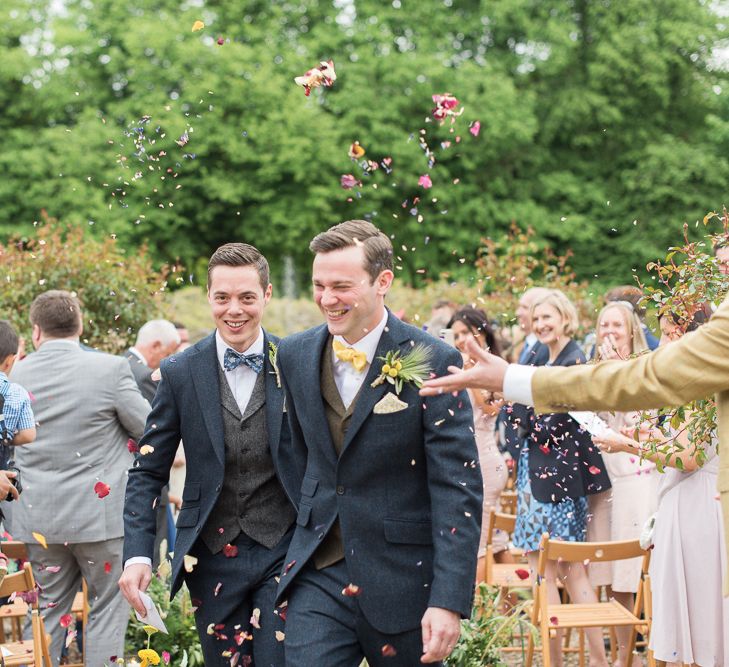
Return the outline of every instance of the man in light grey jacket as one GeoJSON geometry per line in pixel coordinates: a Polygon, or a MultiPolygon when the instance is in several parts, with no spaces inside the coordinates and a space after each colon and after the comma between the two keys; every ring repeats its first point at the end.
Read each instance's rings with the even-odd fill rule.
{"type": "Polygon", "coordinates": [[[150,407],[138,389],[126,358],[82,350],[78,342],[82,329],[82,316],[78,300],[68,292],[53,289],[38,296],[31,305],[32,342],[37,351],[15,365],[11,378],[35,396],[33,406],[38,425],[38,437],[33,446],[16,449],[16,462],[21,471],[23,491],[12,512],[11,531],[14,537],[27,543],[32,568],[39,586],[46,627],[52,636],[51,656],[57,665],[67,630],[60,625],[61,617],[69,613],[82,576],[88,584],[90,609],[85,648],[87,665],[111,664],[111,656],[122,656],[129,609],[116,584],[122,570],[123,510],[127,471],[134,460],[127,446],[128,439],[141,437],[150,407]]]}

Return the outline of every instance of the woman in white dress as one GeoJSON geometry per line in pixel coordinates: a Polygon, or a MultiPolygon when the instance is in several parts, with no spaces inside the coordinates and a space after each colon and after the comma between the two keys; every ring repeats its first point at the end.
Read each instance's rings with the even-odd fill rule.
{"type": "MultiPolygon", "coordinates": [[[[613,486],[610,490],[590,497],[591,519],[588,524],[588,541],[617,541],[637,539],[646,521],[656,511],[658,478],[655,463],[629,453],[622,452],[603,459],[613,486]]],[[[619,301],[607,304],[598,315],[596,350],[598,360],[615,359],[627,359],[648,349],[641,325],[631,303],[619,301]]],[[[632,609],[640,578],[641,559],[589,565],[591,584],[608,586],[613,597],[628,609],[632,609]]],[[[599,413],[612,429],[617,432],[635,428],[640,415],[634,412],[624,413],[599,413]]],[[[630,635],[630,627],[617,628],[618,654],[617,666],[631,667],[627,652],[630,635]]]]}
{"type": "MultiPolygon", "coordinates": [[[[483,510],[479,562],[478,580],[483,580],[484,564],[483,559],[486,549],[487,534],[491,512],[499,510],[500,495],[508,481],[508,470],[504,457],[498,449],[495,432],[495,421],[503,401],[495,399],[492,394],[478,390],[468,390],[473,409],[475,434],[483,480],[483,510]]],[[[464,308],[455,313],[447,327],[453,330],[455,347],[463,353],[466,341],[471,337],[483,348],[488,348],[493,354],[500,354],[500,346],[486,315],[482,310],[473,308],[464,308]]],[[[497,530],[492,542],[495,560],[502,563],[515,562],[508,548],[509,535],[497,530]]],[[[464,367],[471,361],[464,355],[464,367]]]]}
{"type": "MultiPolygon", "coordinates": [[[[668,459],[664,453],[643,452],[640,442],[624,434],[592,438],[603,451],[615,456],[630,455],[636,457],[644,456],[667,467],[659,482],[658,507],[655,517],[650,572],[653,595],[653,620],[650,643],[656,659],[671,667],[679,667],[684,664],[700,667],[719,667],[729,664],[729,599],[722,597],[722,573],[726,567],[721,506],[717,499],[717,484],[718,461],[715,438],[708,443],[690,443],[684,429],[678,429],[675,436],[665,442],[681,445],[668,459]],[[696,456],[701,447],[707,459],[701,467],[696,456]]],[[[669,314],[661,318],[662,346],[682,335],[682,327],[669,314]]],[[[708,318],[702,313],[689,324],[688,330],[695,328],[708,318]]],[[[640,440],[655,439],[657,433],[641,431],[640,440]]]]}

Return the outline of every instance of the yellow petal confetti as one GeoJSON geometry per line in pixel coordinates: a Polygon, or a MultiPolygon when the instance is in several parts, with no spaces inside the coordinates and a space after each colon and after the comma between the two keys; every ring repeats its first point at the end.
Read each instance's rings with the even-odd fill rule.
{"type": "Polygon", "coordinates": [[[205,23],[199,20],[197,20],[193,23],[192,28],[192,32],[196,32],[201,30],[205,28],[205,23]]]}
{"type": "Polygon", "coordinates": [[[140,449],[140,453],[142,456],[150,454],[154,452],[154,447],[150,445],[143,445],[140,449]]]}
{"type": "Polygon", "coordinates": [[[46,539],[42,534],[36,532],[32,532],[32,535],[37,542],[42,545],[44,549],[48,549],[46,539]]]}
{"type": "Polygon", "coordinates": [[[282,642],[280,641],[284,641],[285,637],[285,633],[279,630],[278,629],[275,633],[275,637],[277,641],[282,642]]]}
{"type": "Polygon", "coordinates": [[[185,555],[183,560],[185,572],[191,573],[198,562],[197,558],[193,556],[185,555]]]}

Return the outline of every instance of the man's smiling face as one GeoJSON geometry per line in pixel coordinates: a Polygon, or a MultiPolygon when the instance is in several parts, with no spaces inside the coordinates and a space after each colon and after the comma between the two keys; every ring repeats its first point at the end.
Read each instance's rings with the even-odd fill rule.
{"type": "Polygon", "coordinates": [[[216,326],[223,340],[232,348],[240,352],[246,351],[258,336],[262,315],[265,307],[271,298],[272,288],[270,284],[264,290],[261,284],[259,274],[253,266],[235,266],[219,265],[211,270],[208,292],[208,299],[216,326]]]}

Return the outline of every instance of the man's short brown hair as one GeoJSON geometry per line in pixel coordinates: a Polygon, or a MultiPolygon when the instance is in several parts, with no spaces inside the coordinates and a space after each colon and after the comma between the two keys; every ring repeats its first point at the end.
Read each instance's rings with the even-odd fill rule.
{"type": "Polygon", "coordinates": [[[58,338],[65,338],[79,335],[82,322],[81,308],[78,300],[72,293],[62,290],[49,290],[37,296],[30,306],[30,321],[33,326],[38,325],[43,335],[58,338]]]}
{"type": "Polygon", "coordinates": [[[362,246],[365,254],[364,267],[373,283],[383,270],[393,270],[393,248],[390,239],[371,223],[364,220],[349,220],[334,226],[316,236],[311,242],[309,248],[314,254],[322,254],[351,247],[362,246]]]}
{"type": "Polygon", "coordinates": [[[270,282],[270,276],[269,265],[265,257],[254,246],[244,243],[229,243],[219,247],[210,258],[208,266],[207,280],[208,290],[210,287],[212,270],[217,266],[229,266],[238,267],[251,266],[257,271],[262,289],[265,292],[270,282]]]}

